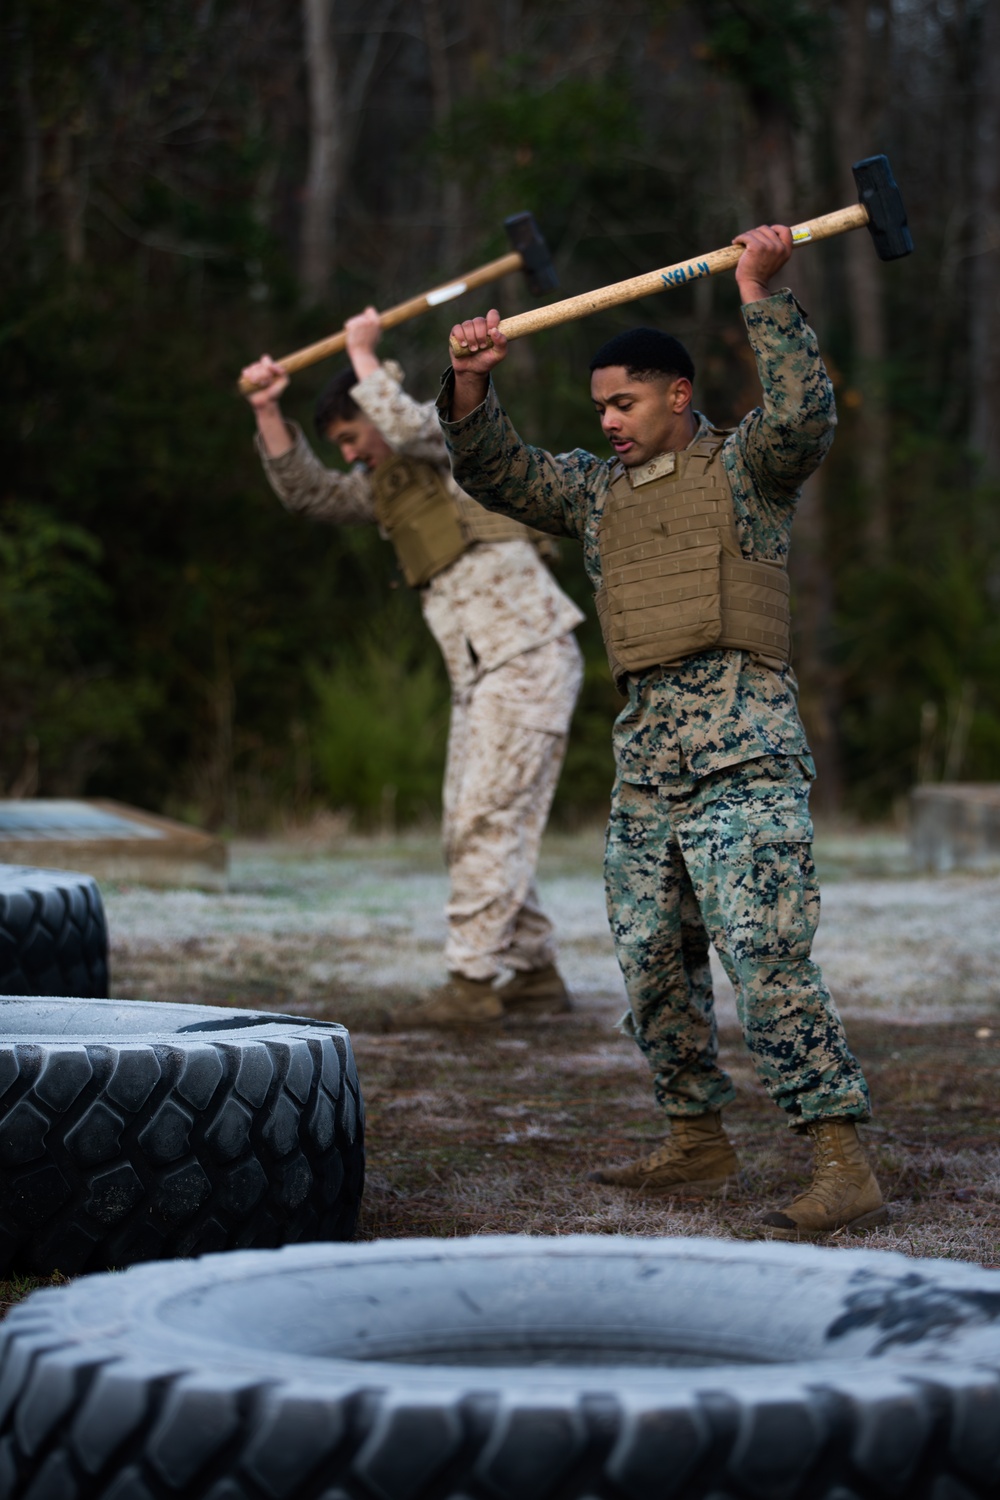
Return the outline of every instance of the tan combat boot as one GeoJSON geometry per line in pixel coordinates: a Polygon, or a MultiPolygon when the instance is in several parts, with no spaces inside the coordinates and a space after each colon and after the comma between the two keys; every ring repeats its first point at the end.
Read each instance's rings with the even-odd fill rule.
{"type": "Polygon", "coordinates": [[[474,980],[453,971],[444,984],[431,991],[424,1001],[417,1005],[396,1011],[392,1017],[397,1030],[425,1026],[457,1026],[498,1021],[503,1016],[503,1004],[491,980],[474,980]]]}
{"type": "Polygon", "coordinates": [[[572,1009],[571,997],[554,962],[539,969],[528,971],[516,971],[497,991],[506,1013],[538,1016],[565,1013],[572,1009]]]}
{"type": "Polygon", "coordinates": [[[588,1180],[634,1189],[645,1194],[704,1197],[718,1194],[739,1176],[739,1163],[735,1152],[723,1129],[719,1111],[695,1117],[672,1117],[670,1137],[656,1151],[624,1166],[602,1168],[588,1174],[588,1180]]]}
{"type": "Polygon", "coordinates": [[[792,1241],[822,1239],[839,1228],[848,1227],[854,1232],[868,1230],[886,1222],[889,1216],[878,1184],[865,1155],[854,1122],[839,1120],[818,1120],[806,1126],[814,1144],[814,1175],[808,1188],[780,1210],[765,1215],[761,1222],[766,1238],[792,1241]]]}

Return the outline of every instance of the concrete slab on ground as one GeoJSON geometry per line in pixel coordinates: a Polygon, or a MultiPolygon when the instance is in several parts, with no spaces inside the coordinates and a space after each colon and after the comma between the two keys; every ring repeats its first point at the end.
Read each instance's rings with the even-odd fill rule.
{"type": "Polygon", "coordinates": [[[1000,783],[941,783],[916,786],[910,794],[910,842],[913,859],[917,869],[942,873],[958,869],[1000,870],[1000,783]]]}
{"type": "Polygon", "coordinates": [[[226,890],[228,857],[224,840],[183,824],[109,799],[37,799],[0,799],[0,863],[81,871],[103,881],[163,887],[194,887],[215,891],[226,890]]]}

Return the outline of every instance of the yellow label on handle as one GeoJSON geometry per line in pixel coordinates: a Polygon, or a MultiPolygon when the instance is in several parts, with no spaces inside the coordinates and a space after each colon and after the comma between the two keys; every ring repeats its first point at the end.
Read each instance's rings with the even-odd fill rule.
{"type": "Polygon", "coordinates": [[[812,230],[807,226],[802,226],[792,230],[792,235],[793,243],[809,242],[812,238],[812,230]]]}

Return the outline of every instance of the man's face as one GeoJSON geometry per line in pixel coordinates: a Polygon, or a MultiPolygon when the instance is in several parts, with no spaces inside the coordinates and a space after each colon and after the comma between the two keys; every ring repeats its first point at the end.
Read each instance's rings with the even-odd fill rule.
{"type": "Polygon", "coordinates": [[[338,445],[346,462],[350,464],[360,463],[370,472],[391,455],[392,450],[382,435],[372,422],[359,414],[356,418],[349,420],[336,419],[326,429],[327,439],[338,445]]]}
{"type": "Polygon", "coordinates": [[[604,432],[616,455],[627,468],[640,465],[662,453],[676,451],[686,446],[692,437],[691,384],[686,378],[667,375],[648,380],[632,379],[624,367],[612,366],[592,371],[591,394],[604,432]]]}

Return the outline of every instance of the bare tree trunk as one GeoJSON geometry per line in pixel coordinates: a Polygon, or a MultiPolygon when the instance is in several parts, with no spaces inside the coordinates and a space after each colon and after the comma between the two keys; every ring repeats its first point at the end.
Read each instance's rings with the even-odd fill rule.
{"type": "Polygon", "coordinates": [[[349,77],[345,78],[340,101],[342,112],[340,172],[346,178],[353,155],[373,75],[380,56],[382,44],[396,8],[396,0],[379,0],[366,14],[366,31],[361,48],[352,61],[349,77]]]}
{"type": "MultiPolygon", "coordinates": [[[[866,516],[865,545],[870,562],[885,559],[890,539],[888,484],[890,430],[885,384],[887,345],[883,299],[883,273],[866,234],[845,235],[846,279],[853,350],[853,384],[848,399],[856,409],[857,469],[866,516]]],[[[842,13],[842,60],[835,112],[835,130],[845,203],[852,200],[856,192],[850,163],[875,152],[881,114],[880,90],[872,86],[883,73],[869,32],[869,0],[846,0],[842,13]]],[[[886,7],[884,28],[887,32],[891,11],[886,7]]]]}
{"type": "Polygon", "coordinates": [[[84,122],[77,120],[62,125],[56,133],[53,161],[55,181],[64,248],[67,261],[73,268],[82,265],[85,257],[84,219],[89,188],[87,163],[78,159],[83,155],[77,144],[86,135],[84,122]]]}
{"type": "MultiPolygon", "coordinates": [[[[439,132],[445,127],[453,107],[453,96],[446,34],[441,0],[422,0],[425,36],[428,53],[434,127],[439,132]]],[[[461,221],[461,191],[459,182],[450,176],[441,186],[442,237],[441,244],[442,259],[445,266],[453,270],[459,269],[457,263],[462,244],[461,221]]]]}
{"type": "Polygon", "coordinates": [[[216,619],[214,631],[215,674],[209,685],[210,707],[213,724],[206,769],[206,779],[209,801],[206,818],[210,826],[235,828],[238,820],[238,807],[235,779],[235,724],[236,696],[226,631],[221,619],[216,619]]]}
{"type": "Polygon", "coordinates": [[[755,210],[755,223],[788,223],[794,220],[794,129],[788,110],[772,101],[760,101],[755,107],[756,130],[748,156],[755,170],[751,179],[751,201],[755,210]]]}
{"type": "Polygon", "coordinates": [[[309,156],[303,208],[300,275],[305,293],[311,301],[318,303],[329,298],[336,246],[335,215],[341,165],[341,115],[332,19],[333,0],[303,0],[304,37],[309,109],[309,156]]]}
{"type": "Polygon", "coordinates": [[[979,52],[980,64],[976,104],[972,173],[973,197],[971,224],[970,328],[971,378],[970,444],[983,460],[985,477],[1000,480],[1000,6],[993,0],[983,6],[979,52]]]}
{"type": "MultiPolygon", "coordinates": [[[[835,586],[830,564],[827,515],[827,472],[822,466],[804,484],[793,527],[789,568],[794,594],[794,663],[800,686],[800,707],[817,767],[817,779],[812,800],[817,811],[828,816],[836,815],[842,805],[844,788],[839,726],[841,701],[839,676],[832,658],[834,628],[835,586]]],[[[823,313],[823,261],[807,253],[797,258],[795,265],[797,294],[807,308],[822,343],[823,313]]],[[[805,159],[799,164],[804,181],[811,173],[811,163],[805,159]]]]}
{"type": "Polygon", "coordinates": [[[828,561],[825,513],[825,474],[822,468],[805,481],[795,518],[789,568],[794,590],[794,662],[800,686],[800,708],[816,764],[817,779],[812,801],[818,811],[829,816],[835,814],[842,804],[843,784],[839,732],[840,691],[836,673],[830,659],[834,597],[833,582],[828,561]]]}
{"type": "Polygon", "coordinates": [[[17,77],[18,107],[21,125],[23,148],[23,162],[22,185],[25,212],[23,239],[29,246],[32,276],[37,275],[37,239],[39,224],[39,199],[41,175],[41,140],[38,117],[33,93],[31,60],[26,42],[21,54],[17,77]]]}

